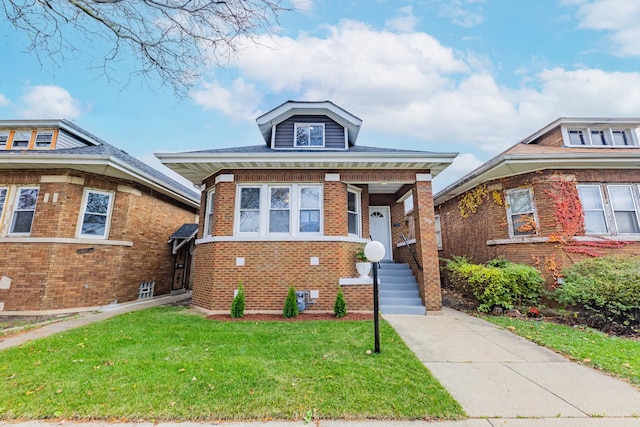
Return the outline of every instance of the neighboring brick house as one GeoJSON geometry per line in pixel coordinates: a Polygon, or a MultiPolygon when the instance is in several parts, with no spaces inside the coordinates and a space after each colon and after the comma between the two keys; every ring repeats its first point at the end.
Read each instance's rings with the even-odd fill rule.
{"type": "Polygon", "coordinates": [[[354,254],[370,237],[384,243],[388,260],[405,261],[410,257],[407,250],[398,246],[402,241],[400,234],[407,231],[403,200],[412,196],[414,204],[411,215],[415,215],[415,234],[410,242],[423,266],[423,270],[414,269],[419,287],[419,293],[428,310],[441,310],[441,301],[431,187],[431,179],[452,162],[455,154],[366,147],[355,145],[362,121],[331,102],[298,102],[290,101],[257,118],[257,124],[264,140],[261,145],[178,153],[157,153],[162,162],[194,183],[202,185],[202,207],[193,290],[193,304],[205,309],[228,311],[239,283],[244,283],[247,310],[282,310],[288,288],[293,285],[298,291],[307,291],[313,309],[332,310],[338,288],[342,286],[349,310],[369,310],[373,307],[371,279],[357,279],[354,254]]]}
{"type": "Polygon", "coordinates": [[[562,268],[582,259],[605,254],[638,254],[640,250],[640,147],[637,133],[640,119],[580,118],[561,118],[533,134],[438,193],[433,200],[442,236],[439,241],[441,257],[464,256],[478,264],[496,258],[537,266],[546,276],[550,286],[562,275],[562,268]]]}
{"type": "Polygon", "coordinates": [[[6,312],[75,309],[125,302],[137,299],[140,282],[155,282],[154,295],[171,293],[174,266],[171,246],[167,243],[171,234],[183,224],[197,222],[199,195],[134,158],[65,120],[2,120],[0,124],[0,250],[2,254],[0,265],[0,309],[6,312]]]}

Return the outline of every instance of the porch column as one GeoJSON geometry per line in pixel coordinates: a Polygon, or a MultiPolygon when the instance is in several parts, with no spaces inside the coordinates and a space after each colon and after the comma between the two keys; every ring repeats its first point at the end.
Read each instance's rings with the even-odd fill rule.
{"type": "Polygon", "coordinates": [[[423,271],[418,271],[417,280],[419,284],[421,297],[425,304],[427,311],[441,311],[442,307],[438,255],[436,239],[434,209],[431,178],[430,174],[416,174],[417,180],[412,190],[414,203],[415,233],[417,257],[423,267],[423,271]]]}

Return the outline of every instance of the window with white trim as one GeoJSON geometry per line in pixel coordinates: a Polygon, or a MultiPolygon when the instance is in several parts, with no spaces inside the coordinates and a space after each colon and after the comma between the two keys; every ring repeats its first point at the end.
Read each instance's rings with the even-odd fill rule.
{"type": "Polygon", "coordinates": [[[18,132],[18,131],[14,133],[11,148],[14,149],[28,149],[32,133],[33,132],[18,132]]]}
{"type": "Polygon", "coordinates": [[[204,232],[205,236],[213,236],[213,223],[214,203],[215,191],[210,191],[207,193],[206,200],[205,225],[205,230],[204,232]]]}
{"type": "Polygon", "coordinates": [[[607,234],[608,232],[604,206],[601,189],[599,185],[577,185],[577,188],[582,206],[584,215],[584,226],[586,234],[607,234]]]}
{"type": "Polygon", "coordinates": [[[435,229],[437,248],[442,250],[443,246],[442,237],[441,226],[441,222],[440,215],[436,214],[435,217],[435,229]]]}
{"type": "Polygon", "coordinates": [[[610,127],[596,126],[593,128],[575,128],[563,129],[565,141],[565,145],[573,146],[611,147],[627,147],[638,146],[637,138],[634,130],[627,128],[616,128],[610,127]]]}
{"type": "Polygon", "coordinates": [[[16,235],[30,235],[31,230],[36,207],[39,189],[38,187],[20,187],[16,193],[16,199],[15,199],[9,234],[16,235]]]}
{"type": "Polygon", "coordinates": [[[295,136],[294,147],[325,147],[325,131],[324,124],[320,123],[308,124],[310,123],[296,123],[294,128],[295,132],[295,136]]]}
{"type": "Polygon", "coordinates": [[[113,194],[108,192],[85,189],[79,227],[78,236],[84,238],[94,238],[103,239],[107,238],[111,213],[113,194]]]}
{"type": "Polygon", "coordinates": [[[361,214],[360,191],[353,189],[348,189],[347,209],[348,217],[348,234],[351,235],[361,237],[361,214]]]}
{"type": "Polygon", "coordinates": [[[585,234],[607,234],[611,235],[628,234],[640,234],[640,208],[640,186],[628,184],[579,184],[577,187],[584,214],[584,222],[585,234]]]}
{"type": "Polygon", "coordinates": [[[295,236],[310,234],[320,234],[322,230],[322,186],[305,184],[275,185],[262,184],[264,185],[239,185],[237,193],[236,216],[236,232],[241,235],[272,236],[284,235],[295,236]]]}
{"type": "Polygon", "coordinates": [[[510,235],[513,237],[534,235],[537,234],[537,213],[533,201],[532,189],[515,189],[506,191],[507,201],[507,216],[510,235]]]}

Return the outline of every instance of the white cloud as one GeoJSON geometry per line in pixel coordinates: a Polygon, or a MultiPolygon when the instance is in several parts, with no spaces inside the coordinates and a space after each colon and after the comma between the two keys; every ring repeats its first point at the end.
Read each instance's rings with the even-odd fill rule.
{"type": "Polygon", "coordinates": [[[483,3],[486,0],[441,0],[440,3],[439,12],[440,16],[449,18],[453,24],[465,27],[473,27],[483,23],[485,18],[483,9],[479,6],[471,6],[479,3],[483,3]]]}
{"type": "Polygon", "coordinates": [[[83,105],[81,101],[72,97],[68,91],[61,87],[53,85],[41,85],[37,86],[29,86],[21,98],[21,108],[18,112],[23,118],[54,118],[75,119],[90,110],[89,106],[83,105]]]}
{"type": "Polygon", "coordinates": [[[256,115],[257,107],[260,103],[261,97],[253,84],[248,84],[242,79],[236,79],[233,83],[231,88],[224,87],[217,82],[206,83],[203,89],[198,91],[194,91],[191,95],[195,103],[201,106],[206,110],[210,109],[217,110],[233,118],[246,119],[253,119],[256,115]]]}
{"type": "Polygon", "coordinates": [[[313,10],[314,6],[314,4],[313,0],[291,0],[291,4],[294,11],[303,12],[309,12],[313,10]]]}
{"type": "Polygon", "coordinates": [[[577,16],[580,20],[579,24],[580,28],[607,32],[612,48],[612,53],[618,56],[640,56],[640,27],[637,23],[640,19],[640,2],[625,0],[572,0],[563,2],[568,5],[578,6],[577,16]]]}
{"type": "Polygon", "coordinates": [[[0,107],[6,106],[10,104],[10,100],[4,96],[5,95],[0,94],[0,107]]]}
{"type": "Polygon", "coordinates": [[[417,17],[413,14],[413,10],[411,6],[407,6],[402,8],[398,10],[397,16],[385,22],[385,26],[389,29],[393,31],[402,32],[412,32],[415,28],[419,21],[417,17]]]}
{"type": "Polygon", "coordinates": [[[484,163],[477,158],[472,154],[468,153],[464,153],[457,156],[451,165],[433,179],[433,190],[434,194],[442,190],[459,178],[469,173],[484,163]]]}

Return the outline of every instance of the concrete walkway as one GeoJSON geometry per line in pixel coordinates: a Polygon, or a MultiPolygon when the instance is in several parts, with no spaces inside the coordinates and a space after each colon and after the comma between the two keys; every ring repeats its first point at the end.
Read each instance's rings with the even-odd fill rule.
{"type": "MultiPolygon", "coordinates": [[[[312,421],[308,426],[319,427],[559,427],[640,427],[640,391],[628,384],[567,360],[547,349],[536,345],[480,319],[446,308],[443,316],[384,315],[385,319],[395,328],[408,345],[462,406],[471,418],[461,421],[426,422],[422,421],[352,421],[332,420],[312,421]]],[[[125,305],[106,311],[83,314],[76,318],[56,323],[0,341],[0,349],[20,345],[26,342],[130,311],[157,305],[173,303],[189,298],[190,293],[125,305]]],[[[221,425],[225,427],[282,427],[305,426],[302,421],[272,421],[208,423],[136,422],[128,423],[65,421],[59,422],[30,421],[18,423],[0,421],[0,426],[23,427],[47,427],[57,425],[77,427],[204,427],[221,425]]]]}

